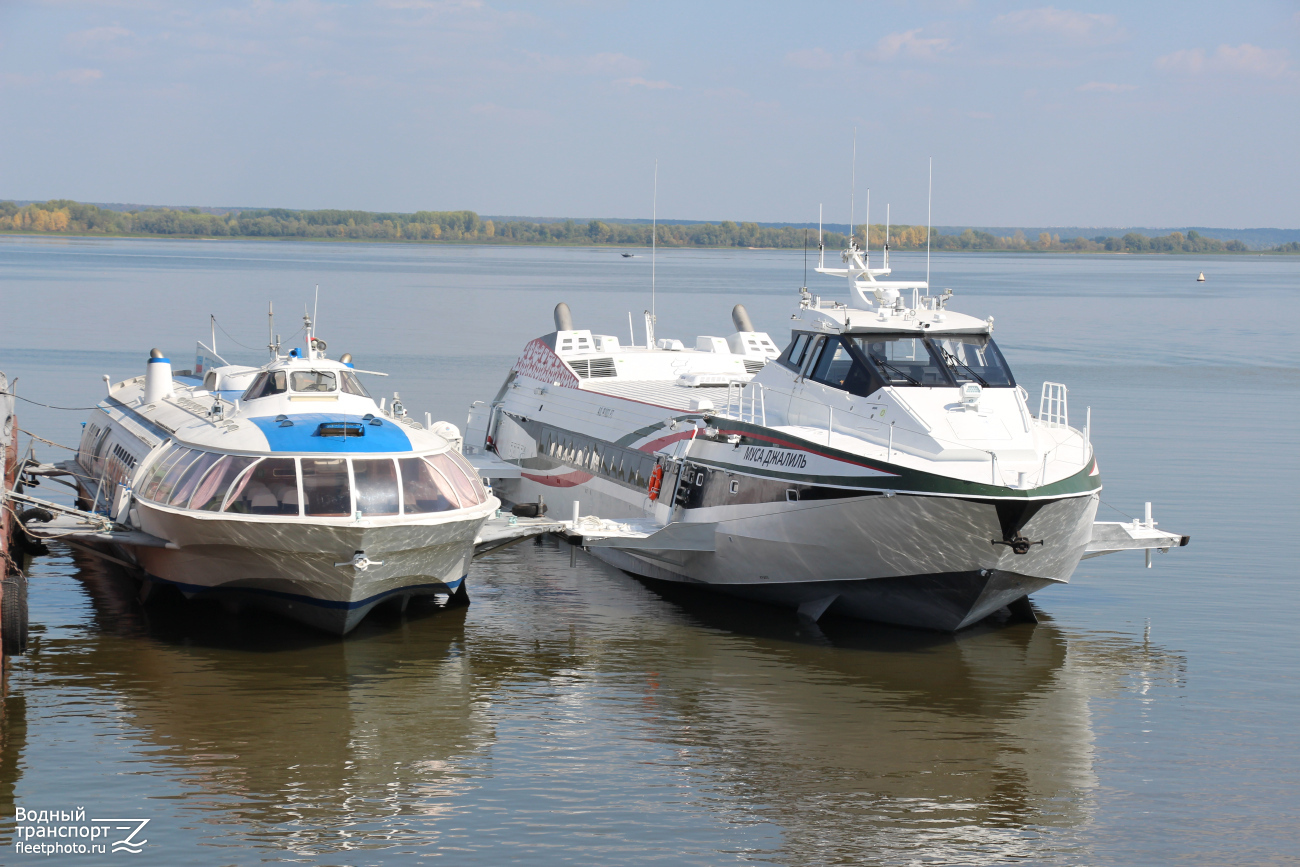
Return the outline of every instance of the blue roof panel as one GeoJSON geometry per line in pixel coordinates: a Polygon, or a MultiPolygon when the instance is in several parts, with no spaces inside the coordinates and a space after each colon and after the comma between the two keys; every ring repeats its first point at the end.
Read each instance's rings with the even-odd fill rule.
{"type": "Polygon", "coordinates": [[[304,453],[373,453],[406,452],[412,450],[410,440],[399,424],[389,419],[377,418],[381,423],[362,422],[359,416],[336,413],[308,413],[285,416],[294,425],[285,427],[275,417],[265,416],[250,419],[264,433],[271,452],[304,453]],[[363,436],[320,436],[317,431],[322,423],[336,423],[345,421],[362,424],[363,436]]]}

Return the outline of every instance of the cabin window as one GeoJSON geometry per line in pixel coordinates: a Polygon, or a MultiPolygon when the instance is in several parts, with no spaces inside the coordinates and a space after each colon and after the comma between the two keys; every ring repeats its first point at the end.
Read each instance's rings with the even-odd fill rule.
{"type": "Polygon", "coordinates": [[[795,333],[792,341],[778,361],[785,366],[795,370],[799,369],[803,361],[812,338],[812,335],[805,333],[795,333]]]}
{"type": "Polygon", "coordinates": [[[820,354],[810,373],[810,377],[816,381],[839,388],[844,388],[844,384],[853,365],[854,360],[847,347],[837,339],[827,339],[823,344],[820,354]]]}
{"type": "Polygon", "coordinates": [[[168,504],[176,507],[185,508],[199,482],[220,456],[209,452],[202,452],[197,460],[190,464],[178,481],[168,504]]]}
{"type": "Polygon", "coordinates": [[[197,450],[183,449],[178,453],[179,457],[170,466],[150,498],[157,502],[168,503],[172,493],[183,474],[203,453],[197,450]]]}
{"type": "Polygon", "coordinates": [[[341,382],[341,390],[344,393],[370,398],[369,394],[361,383],[359,379],[354,373],[347,371],[340,371],[339,375],[341,382]]]}
{"type": "Polygon", "coordinates": [[[401,475],[403,496],[403,513],[410,514],[440,512],[459,508],[459,502],[454,489],[449,481],[430,464],[421,458],[408,458],[398,460],[401,475]]]}
{"type": "Polygon", "coordinates": [[[166,475],[173,465],[190,450],[179,447],[170,452],[163,454],[154,465],[149,474],[147,480],[140,489],[139,495],[142,499],[153,500],[160,485],[166,475]]]}
{"type": "Polygon", "coordinates": [[[461,456],[450,452],[425,457],[449,479],[459,496],[460,501],[463,506],[480,504],[486,501],[486,494],[476,473],[461,456]]]}
{"type": "Polygon", "coordinates": [[[400,502],[396,466],[392,459],[353,459],[352,466],[355,485],[356,511],[366,516],[398,515],[400,502]]]}
{"type": "Polygon", "coordinates": [[[242,400],[251,400],[283,393],[287,391],[287,377],[285,371],[281,370],[265,371],[259,374],[251,385],[242,396],[242,400]]]}
{"type": "Polygon", "coordinates": [[[952,387],[954,383],[949,375],[947,366],[941,362],[931,350],[928,342],[919,336],[905,335],[855,335],[845,338],[868,361],[884,385],[901,386],[952,387]]]}
{"type": "Polygon", "coordinates": [[[230,487],[239,478],[241,473],[257,461],[256,457],[226,456],[220,459],[200,481],[189,503],[190,509],[214,512],[220,511],[230,487]]]}
{"type": "Polygon", "coordinates": [[[334,392],[336,388],[336,378],[334,373],[322,371],[293,371],[290,375],[290,382],[293,392],[334,392]]]}
{"type": "Polygon", "coordinates": [[[245,474],[231,494],[224,511],[234,513],[258,515],[296,515],[300,513],[298,499],[297,475],[294,458],[268,458],[260,461],[245,474]]]}
{"type": "Polygon", "coordinates": [[[1015,382],[1007,364],[993,340],[985,335],[953,335],[942,337],[936,336],[929,338],[929,342],[946,365],[957,383],[975,382],[984,387],[1015,387],[1015,382]]]}
{"type": "Polygon", "coordinates": [[[306,515],[322,517],[348,517],[352,515],[351,492],[347,463],[345,459],[321,459],[303,458],[302,463],[302,479],[306,515]]]}

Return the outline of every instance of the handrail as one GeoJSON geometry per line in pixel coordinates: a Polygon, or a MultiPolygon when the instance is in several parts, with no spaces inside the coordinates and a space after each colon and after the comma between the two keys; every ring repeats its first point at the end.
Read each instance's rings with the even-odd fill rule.
{"type": "Polygon", "coordinates": [[[721,414],[725,417],[766,427],[765,398],[765,389],[761,384],[734,380],[727,383],[727,402],[721,414]]]}
{"type": "Polygon", "coordinates": [[[1050,427],[1069,427],[1068,420],[1068,389],[1064,384],[1047,381],[1043,383],[1040,399],[1039,421],[1050,427]]]}

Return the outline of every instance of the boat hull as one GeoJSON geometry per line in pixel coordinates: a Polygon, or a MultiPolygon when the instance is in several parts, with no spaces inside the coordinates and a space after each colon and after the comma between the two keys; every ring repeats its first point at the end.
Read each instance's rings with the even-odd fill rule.
{"type": "Polygon", "coordinates": [[[151,580],[173,584],[188,597],[209,595],[279,613],[299,622],[340,635],[351,631],[376,605],[389,601],[460,593],[473,556],[475,536],[492,510],[486,508],[445,522],[377,525],[255,521],[205,518],[138,504],[143,529],[172,543],[168,548],[133,548],[134,558],[151,580]],[[359,551],[370,561],[363,569],[350,563],[359,551]]]}
{"type": "MultiPolygon", "coordinates": [[[[1087,547],[1098,502],[1094,493],[1036,502],[1030,510],[1021,504],[963,497],[871,492],[836,499],[828,497],[803,501],[675,510],[673,520],[714,525],[712,551],[655,549],[643,545],[620,547],[617,539],[589,548],[592,554],[623,570],[651,579],[700,585],[731,595],[813,612],[814,616],[827,612],[864,620],[956,632],[1050,584],[1067,583],[1087,547]],[[1006,542],[1017,535],[1033,544],[1018,554],[1006,542]]],[[[563,510],[565,494],[609,513],[618,493],[597,479],[565,490],[522,479],[515,489],[523,500],[540,494],[563,510]]],[[[634,503],[622,501],[623,511],[634,511],[634,503]]]]}

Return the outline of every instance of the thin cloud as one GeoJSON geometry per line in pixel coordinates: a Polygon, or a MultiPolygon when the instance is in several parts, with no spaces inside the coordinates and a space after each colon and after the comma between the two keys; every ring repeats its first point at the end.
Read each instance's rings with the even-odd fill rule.
{"type": "Polygon", "coordinates": [[[60,71],[54,76],[58,80],[77,85],[82,85],[92,83],[99,80],[103,77],[103,71],[96,69],[72,69],[60,71]]]}
{"type": "Polygon", "coordinates": [[[66,37],[68,44],[72,47],[78,49],[101,45],[132,36],[132,31],[119,25],[115,24],[110,26],[103,26],[75,32],[66,37]]]}
{"type": "Polygon", "coordinates": [[[1118,93],[1131,91],[1137,89],[1137,85],[1094,81],[1080,85],[1076,89],[1078,92],[1118,93]]]}
{"type": "Polygon", "coordinates": [[[901,58],[905,59],[929,61],[937,59],[939,55],[952,49],[953,40],[942,37],[923,38],[919,36],[921,27],[908,31],[887,35],[878,41],[874,50],[867,53],[865,58],[879,62],[886,62],[901,58]]]}
{"type": "Polygon", "coordinates": [[[1021,10],[994,18],[993,26],[995,30],[1023,36],[1050,36],[1080,45],[1096,45],[1112,43],[1128,38],[1128,34],[1113,15],[1062,10],[1051,7],[1021,10]]]}
{"type": "Polygon", "coordinates": [[[1157,69],[1169,73],[1190,76],[1205,74],[1228,74],[1278,78],[1294,76],[1286,49],[1268,49],[1246,43],[1237,46],[1221,45],[1212,54],[1208,54],[1201,48],[1185,49],[1157,58],[1154,65],[1157,69]]]}
{"type": "Polygon", "coordinates": [[[620,53],[599,53],[594,55],[571,57],[545,55],[533,52],[525,52],[531,67],[539,71],[562,74],[595,75],[617,75],[630,76],[645,70],[645,62],[620,53]]]}
{"type": "Polygon", "coordinates": [[[613,84],[626,87],[641,87],[651,90],[680,90],[680,87],[664,80],[650,80],[640,77],[628,77],[615,80],[613,84]]]}
{"type": "Polygon", "coordinates": [[[784,61],[785,65],[796,68],[811,70],[821,70],[830,69],[840,65],[839,59],[831,53],[821,48],[814,48],[807,50],[790,52],[785,55],[784,61]]]}

